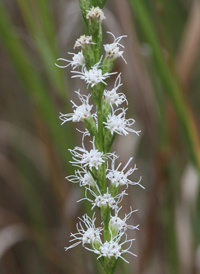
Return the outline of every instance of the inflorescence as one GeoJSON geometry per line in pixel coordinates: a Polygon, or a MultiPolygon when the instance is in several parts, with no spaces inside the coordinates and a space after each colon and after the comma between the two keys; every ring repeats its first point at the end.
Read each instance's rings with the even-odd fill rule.
{"type": "Polygon", "coordinates": [[[98,7],[90,7],[90,0],[79,0],[81,11],[89,29],[90,36],[82,35],[75,43],[74,49],[82,49],[77,53],[68,53],[73,56],[71,61],[59,57],[57,67],[64,68],[70,66],[72,67],[73,78],[78,77],[85,82],[91,93],[88,95],[82,95],[80,91],[75,91],[81,104],[77,105],[71,100],[73,113],[65,114],[60,113],[60,118],[63,124],[68,121],[84,123],[86,130],[83,134],[82,147],[77,146],[73,149],[69,149],[72,155],[72,165],[78,168],[73,175],[67,176],[66,179],[71,182],[76,183],[85,188],[85,197],[78,201],[86,200],[91,203],[91,210],[98,207],[102,221],[102,226],[96,228],[95,224],[96,218],[94,213],[92,219],[86,214],[84,214],[77,225],[77,232],[71,235],[71,240],[72,244],[64,250],[68,250],[80,244],[86,249],[95,253],[100,261],[106,273],[114,273],[114,269],[116,265],[116,260],[120,258],[129,263],[123,256],[124,252],[137,256],[130,251],[134,239],[128,239],[127,233],[127,229],[134,229],[139,230],[139,225],[133,225],[127,224],[127,221],[136,210],[131,210],[123,219],[119,217],[121,208],[119,205],[127,194],[128,185],[137,185],[144,188],[141,184],[141,177],[135,183],[129,178],[137,169],[136,165],[133,167],[128,167],[133,159],[132,156],[122,169],[121,163],[116,166],[116,162],[119,157],[116,152],[112,153],[109,152],[116,134],[125,135],[132,133],[139,135],[140,131],[133,129],[135,119],[125,119],[127,108],[119,107],[124,103],[129,104],[124,93],[119,93],[118,90],[122,85],[120,72],[116,77],[113,89],[109,90],[105,89],[107,79],[117,72],[111,72],[115,60],[120,57],[126,62],[123,56],[123,46],[120,42],[125,35],[116,38],[112,33],[108,32],[114,39],[113,43],[102,45],[105,51],[105,55],[101,56],[102,31],[101,24],[105,17],[103,11],[98,7]],[[85,136],[91,136],[91,149],[87,150],[85,147],[85,136]],[[90,102],[92,98],[96,106],[96,112],[91,112],[94,108],[90,102]],[[65,65],[59,65],[63,61],[68,63],[65,65]]]}

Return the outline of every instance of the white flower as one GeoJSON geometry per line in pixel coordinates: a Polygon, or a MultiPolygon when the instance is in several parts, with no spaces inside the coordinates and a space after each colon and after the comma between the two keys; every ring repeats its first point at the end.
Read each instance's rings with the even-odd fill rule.
{"type": "Polygon", "coordinates": [[[119,171],[119,167],[121,166],[121,163],[118,165],[116,169],[115,168],[115,163],[116,157],[113,157],[111,167],[111,169],[107,169],[108,174],[107,172],[106,178],[107,178],[110,180],[111,184],[115,185],[115,187],[116,187],[120,186],[125,185],[128,187],[129,183],[131,185],[138,185],[144,189],[144,188],[140,183],[142,178],[141,176],[138,182],[133,182],[129,179],[128,178],[133,172],[137,170],[137,168],[135,164],[134,168],[130,168],[126,173],[124,172],[127,167],[132,160],[133,158],[132,156],[127,163],[121,171],[119,171]]]}
{"type": "Polygon", "coordinates": [[[87,200],[92,203],[92,209],[96,206],[100,208],[108,205],[111,209],[116,210],[118,209],[118,205],[122,200],[124,195],[129,195],[125,192],[127,191],[123,191],[119,194],[118,194],[114,197],[113,198],[109,192],[108,188],[107,187],[107,192],[102,195],[97,185],[96,184],[96,189],[99,193],[99,195],[97,195],[94,191],[89,188],[86,188],[85,198],[80,199],[78,202],[86,199],[87,200]],[[87,196],[87,189],[92,194],[95,199],[93,200],[89,199],[87,196]]]}
{"type": "Polygon", "coordinates": [[[75,93],[77,93],[79,98],[82,103],[82,105],[78,106],[71,100],[71,101],[73,105],[72,107],[75,108],[74,113],[64,114],[60,113],[60,114],[59,118],[63,121],[62,124],[63,124],[68,121],[77,122],[85,120],[83,119],[88,119],[91,115],[91,113],[90,112],[93,106],[94,105],[89,105],[89,100],[91,96],[90,93],[88,96],[80,94],[80,91],[75,91],[75,93]]]}
{"type": "Polygon", "coordinates": [[[75,147],[73,150],[69,149],[69,150],[73,156],[72,159],[73,157],[74,163],[73,161],[69,161],[74,165],[80,167],[87,167],[91,168],[94,167],[98,170],[98,166],[105,162],[105,155],[103,154],[104,153],[99,151],[95,148],[94,139],[92,143],[93,147],[90,151],[88,151],[84,148],[84,144],[82,142],[83,148],[79,147],[75,147]]]}
{"type": "Polygon", "coordinates": [[[54,64],[58,67],[61,68],[65,68],[69,66],[70,64],[74,70],[77,67],[81,66],[81,67],[85,65],[85,59],[82,52],[83,51],[76,53],[78,54],[72,53],[69,52],[68,54],[72,54],[73,55],[72,60],[68,60],[63,58],[58,58],[57,61],[63,61],[68,62],[68,64],[63,66],[61,66],[57,64],[54,64]]]}
{"type": "Polygon", "coordinates": [[[107,57],[111,58],[115,58],[122,57],[122,59],[123,59],[125,63],[127,63],[123,56],[124,51],[120,51],[119,47],[120,45],[123,49],[125,47],[119,43],[120,41],[123,37],[128,37],[125,35],[121,36],[117,38],[115,38],[114,34],[110,33],[112,32],[106,32],[112,35],[114,39],[114,42],[110,44],[105,44],[104,47],[105,52],[106,50],[107,57]]]}
{"type": "Polygon", "coordinates": [[[114,256],[117,259],[121,256],[122,246],[116,242],[112,240],[110,242],[106,241],[100,248],[100,252],[99,250],[100,256],[99,255],[98,259],[103,256],[106,257],[108,257],[110,260],[110,257],[114,256]]]}
{"type": "Polygon", "coordinates": [[[94,44],[96,43],[92,42],[92,36],[87,36],[83,35],[79,37],[75,43],[74,48],[85,48],[85,46],[91,46],[89,45],[94,44]]]}
{"type": "Polygon", "coordinates": [[[76,73],[78,74],[71,77],[73,78],[78,77],[86,82],[86,84],[91,85],[91,87],[93,87],[97,84],[99,83],[103,83],[103,84],[107,85],[105,81],[111,75],[116,74],[114,73],[116,72],[110,73],[107,72],[103,74],[101,68],[100,70],[99,65],[101,61],[101,59],[98,63],[93,66],[92,67],[90,70],[88,70],[84,67],[82,67],[82,72],[78,71],[71,71],[72,73],[76,73]]]}
{"type": "Polygon", "coordinates": [[[130,212],[127,216],[125,213],[125,217],[126,218],[122,219],[119,217],[118,216],[119,210],[123,207],[121,207],[115,211],[115,216],[112,216],[110,217],[109,226],[112,232],[116,232],[116,234],[120,232],[124,232],[128,229],[135,229],[139,230],[139,225],[134,226],[132,225],[128,225],[126,222],[134,212],[138,211],[139,210],[134,210],[133,212],[132,207],[130,212]]]}
{"type": "Polygon", "coordinates": [[[78,245],[81,243],[86,248],[84,245],[86,244],[90,244],[94,245],[95,243],[96,242],[101,243],[101,237],[100,239],[101,231],[104,229],[100,228],[95,228],[95,221],[96,219],[93,214],[92,220],[86,213],[81,220],[81,218],[79,218],[81,222],[77,223],[77,230],[78,232],[74,234],[72,232],[70,236],[74,238],[69,241],[71,242],[77,240],[78,240],[77,242],[68,247],[65,247],[65,251],[78,245]],[[82,223],[85,225],[86,229],[83,228],[82,223]]]}
{"type": "Polygon", "coordinates": [[[66,177],[66,179],[67,179],[71,182],[75,183],[79,183],[81,187],[84,186],[95,186],[96,184],[96,183],[94,179],[90,173],[85,170],[82,171],[84,172],[79,171],[78,169],[76,172],[75,170],[75,175],[71,175],[66,177]]]}
{"type": "Polygon", "coordinates": [[[122,235],[118,235],[118,236],[113,238],[113,236],[109,242],[107,241],[100,246],[99,250],[95,249],[94,253],[99,254],[98,259],[102,257],[106,257],[108,258],[115,257],[116,261],[119,258],[123,259],[125,262],[130,263],[121,256],[125,253],[128,253],[136,257],[138,256],[128,250],[132,247],[132,242],[136,239],[133,239],[127,240],[127,235],[125,240],[121,243],[118,242],[120,241],[122,235]],[[122,247],[122,246],[127,243],[130,243],[129,247],[125,249],[126,248],[122,247]]]}
{"type": "Polygon", "coordinates": [[[126,135],[130,132],[134,132],[135,133],[139,136],[140,131],[136,131],[130,128],[135,122],[135,120],[133,119],[125,119],[125,116],[127,108],[126,109],[122,108],[119,108],[112,112],[112,114],[108,114],[107,118],[107,122],[104,122],[106,128],[108,128],[111,132],[112,136],[114,132],[115,132],[121,135],[123,134],[126,135]],[[118,111],[121,110],[121,112],[117,115],[114,114],[118,111]]]}
{"type": "Polygon", "coordinates": [[[105,90],[104,91],[104,100],[108,102],[112,105],[114,104],[118,107],[121,104],[126,101],[127,105],[128,104],[125,94],[121,93],[117,93],[118,88],[123,85],[121,82],[121,72],[117,77],[115,82],[114,87],[111,91],[105,90]]]}
{"type": "Polygon", "coordinates": [[[86,11],[88,12],[86,16],[86,17],[89,21],[89,19],[98,20],[96,19],[100,18],[100,22],[103,22],[101,21],[107,18],[105,17],[103,12],[102,9],[101,9],[98,7],[93,7],[89,10],[86,11]]]}

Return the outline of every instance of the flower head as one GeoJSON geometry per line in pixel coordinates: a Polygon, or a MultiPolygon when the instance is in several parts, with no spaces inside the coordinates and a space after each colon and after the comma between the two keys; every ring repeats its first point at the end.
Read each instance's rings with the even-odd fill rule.
{"type": "Polygon", "coordinates": [[[118,88],[123,85],[121,82],[121,72],[117,77],[115,82],[114,87],[112,90],[108,91],[109,90],[104,90],[104,100],[108,102],[112,105],[114,104],[118,107],[121,104],[126,101],[127,105],[128,104],[125,94],[121,93],[117,93],[118,88]]]}
{"type": "Polygon", "coordinates": [[[85,247],[84,245],[86,244],[90,244],[94,245],[96,241],[96,244],[101,243],[101,239],[100,237],[102,229],[103,228],[95,228],[95,223],[96,217],[95,219],[94,214],[92,218],[91,218],[86,214],[81,218],[83,219],[79,218],[81,222],[77,223],[77,230],[78,232],[74,234],[71,233],[71,237],[74,238],[69,241],[71,242],[77,240],[77,242],[68,247],[65,247],[65,251],[78,245],[81,243],[85,247]],[[86,229],[83,228],[82,223],[83,223],[86,228],[86,229]]]}
{"type": "Polygon", "coordinates": [[[102,21],[102,20],[106,19],[106,18],[102,10],[103,9],[101,9],[98,7],[93,7],[89,10],[86,11],[88,12],[86,16],[86,17],[89,21],[89,19],[98,20],[99,17],[100,21],[101,23],[102,21]]]}
{"type": "Polygon", "coordinates": [[[86,192],[88,189],[95,199],[93,200],[89,199],[85,194],[86,197],[78,201],[85,200],[85,199],[92,203],[92,209],[96,206],[100,208],[109,206],[111,209],[116,210],[118,209],[118,205],[122,200],[124,195],[129,195],[125,192],[127,191],[123,191],[115,196],[116,197],[111,196],[107,187],[107,192],[102,195],[101,192],[97,186],[96,185],[97,190],[99,193],[99,195],[94,192],[94,191],[89,188],[86,188],[86,192]]]}
{"type": "Polygon", "coordinates": [[[67,179],[72,182],[75,183],[79,183],[81,187],[84,186],[95,186],[96,184],[95,180],[94,179],[90,173],[85,170],[84,170],[81,172],[80,170],[76,170],[75,173],[75,175],[71,175],[66,177],[66,179],[67,179]]]}
{"type": "Polygon", "coordinates": [[[72,107],[75,108],[74,111],[74,113],[64,114],[63,115],[61,112],[59,117],[62,121],[62,125],[63,124],[68,121],[77,122],[85,120],[83,119],[88,119],[91,115],[91,113],[90,112],[93,106],[94,105],[89,105],[89,100],[91,96],[90,93],[88,96],[80,94],[80,91],[75,91],[77,94],[79,98],[82,103],[82,105],[78,106],[71,100],[71,101],[73,105],[72,107]]]}
{"type": "Polygon", "coordinates": [[[120,135],[125,134],[123,135],[128,135],[129,132],[133,132],[137,134],[139,136],[140,131],[136,131],[129,127],[132,126],[135,122],[135,120],[133,119],[125,119],[126,109],[122,108],[119,108],[112,112],[112,114],[108,114],[107,118],[107,122],[104,122],[106,128],[108,128],[111,132],[112,136],[114,132],[120,134],[120,135]],[[121,112],[117,115],[114,114],[118,111],[121,110],[121,112]]]}
{"type": "Polygon", "coordinates": [[[111,75],[116,73],[109,73],[107,72],[103,74],[101,68],[100,70],[99,65],[101,61],[101,59],[98,63],[93,66],[92,67],[90,70],[88,70],[84,67],[82,67],[82,72],[78,71],[72,71],[72,73],[76,73],[78,74],[71,77],[73,78],[78,77],[86,82],[86,84],[91,85],[91,87],[93,87],[97,84],[99,83],[103,83],[103,84],[107,85],[105,81],[111,75]]]}
{"type": "Polygon", "coordinates": [[[134,210],[133,212],[132,207],[130,213],[126,215],[125,213],[125,219],[121,219],[118,215],[119,211],[122,207],[120,207],[115,211],[115,215],[110,217],[109,226],[113,234],[118,235],[116,234],[124,232],[128,229],[135,229],[139,230],[139,225],[133,226],[134,225],[129,225],[126,223],[127,221],[134,212],[138,211],[139,210],[134,210]]]}
{"type": "Polygon", "coordinates": [[[69,161],[74,165],[80,167],[88,167],[90,168],[95,167],[96,169],[105,162],[105,158],[104,160],[105,155],[101,152],[95,148],[94,139],[92,143],[93,147],[90,151],[88,151],[84,148],[84,144],[82,144],[83,146],[83,148],[79,147],[75,147],[73,150],[69,149],[69,150],[73,156],[74,157],[72,157],[74,161],[69,161]]]}
{"type": "Polygon", "coordinates": [[[108,178],[112,184],[116,187],[125,185],[128,187],[129,183],[131,185],[138,185],[144,188],[140,183],[142,178],[140,177],[139,181],[137,182],[133,182],[129,179],[128,178],[133,172],[137,170],[136,164],[133,169],[132,167],[125,172],[125,170],[128,166],[131,161],[132,161],[133,157],[131,157],[127,163],[121,171],[119,171],[119,167],[121,166],[121,163],[120,163],[115,170],[115,161],[117,158],[118,157],[113,157],[112,162],[111,169],[107,169],[107,173],[106,178],[108,178]]]}
{"type": "Polygon", "coordinates": [[[68,60],[63,58],[58,58],[57,61],[61,61],[68,62],[68,64],[63,66],[61,66],[57,64],[54,64],[58,67],[61,68],[65,68],[69,66],[70,64],[73,69],[74,69],[78,67],[83,67],[85,64],[85,59],[83,55],[82,51],[81,51],[76,54],[74,53],[70,53],[70,52],[67,54],[71,54],[73,55],[72,60],[68,60]]]}
{"type": "Polygon", "coordinates": [[[92,36],[88,36],[82,35],[83,36],[79,36],[81,37],[77,39],[75,43],[74,48],[85,48],[87,46],[91,46],[89,45],[94,44],[96,43],[92,42],[92,36]]]}
{"type": "Polygon", "coordinates": [[[110,259],[110,258],[115,257],[116,261],[119,258],[123,259],[125,262],[129,263],[128,261],[124,259],[125,258],[121,256],[125,253],[128,253],[136,257],[138,256],[128,250],[132,247],[132,242],[136,239],[133,239],[127,240],[127,235],[125,239],[122,243],[120,243],[121,237],[124,234],[120,234],[115,237],[111,237],[111,241],[107,241],[100,246],[99,250],[97,249],[96,248],[94,252],[99,255],[97,259],[98,259],[102,257],[106,257],[110,259]],[[127,243],[131,243],[130,244],[128,248],[124,248],[123,245],[127,243]]]}
{"type": "Polygon", "coordinates": [[[114,34],[110,33],[112,32],[106,32],[112,35],[114,39],[114,42],[110,44],[106,44],[104,45],[104,49],[106,52],[108,58],[115,58],[122,57],[122,59],[123,59],[125,63],[127,63],[123,56],[124,51],[120,51],[120,50],[119,46],[123,48],[125,47],[119,43],[120,41],[123,37],[128,37],[125,35],[121,36],[117,38],[115,38],[114,34]]]}

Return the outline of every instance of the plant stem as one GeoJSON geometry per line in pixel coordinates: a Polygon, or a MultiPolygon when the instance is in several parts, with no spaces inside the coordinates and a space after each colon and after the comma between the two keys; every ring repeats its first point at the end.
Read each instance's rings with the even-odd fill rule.
{"type": "MultiPolygon", "coordinates": [[[[102,99],[100,99],[97,103],[97,109],[98,127],[98,138],[99,150],[102,152],[104,152],[104,144],[103,127],[103,118],[102,103],[102,99]]],[[[106,184],[106,176],[105,165],[104,163],[101,167],[101,176],[102,174],[100,181],[102,182],[100,182],[103,193],[106,193],[107,189],[106,184]]]]}
{"type": "Polygon", "coordinates": [[[103,120],[102,105],[102,100],[99,100],[97,104],[97,109],[98,125],[98,135],[99,149],[102,153],[103,151],[103,120]]]}

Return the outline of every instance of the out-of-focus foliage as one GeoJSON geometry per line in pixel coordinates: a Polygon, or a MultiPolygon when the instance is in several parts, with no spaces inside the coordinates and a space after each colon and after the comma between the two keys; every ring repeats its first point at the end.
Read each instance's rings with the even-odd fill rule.
{"type": "MultiPolygon", "coordinates": [[[[81,136],[70,123],[60,126],[59,112],[71,112],[69,101],[75,97],[73,91],[81,87],[81,91],[87,93],[87,89],[81,82],[70,79],[70,69],[59,69],[54,65],[58,57],[68,58],[67,52],[72,52],[75,40],[84,32],[84,22],[81,16],[77,0],[61,0],[57,1],[37,0],[1,0],[0,5],[0,138],[0,273],[7,274],[58,273],[101,273],[98,262],[80,246],[65,253],[63,247],[68,245],[70,231],[75,231],[75,224],[82,212],[82,206],[87,207],[87,203],[76,203],[77,198],[81,196],[80,189],[63,179],[68,175],[73,174],[68,149],[81,144],[81,136]]],[[[139,255],[128,264],[121,262],[118,273],[131,273],[142,274],[149,273],[184,274],[200,272],[200,208],[199,185],[200,155],[200,107],[200,97],[199,93],[200,81],[200,4],[199,0],[122,0],[107,0],[104,10],[107,19],[103,23],[105,43],[109,42],[110,36],[106,31],[111,31],[116,37],[127,33],[128,38],[124,39],[126,66],[122,60],[116,60],[114,71],[122,71],[122,80],[124,84],[121,88],[126,95],[131,106],[128,115],[136,119],[138,128],[142,128],[142,136],[138,139],[130,134],[125,144],[122,137],[116,140],[115,147],[121,158],[126,160],[132,155],[139,169],[137,176],[142,174],[145,190],[130,188],[129,203],[122,205],[126,208],[139,208],[138,213],[133,216],[132,223],[140,223],[140,232],[136,232],[133,251],[139,255]]],[[[112,87],[112,79],[108,85],[112,87]]],[[[81,125],[76,126],[81,129],[81,125]]]]}

